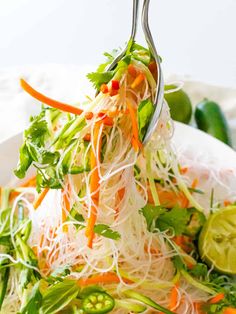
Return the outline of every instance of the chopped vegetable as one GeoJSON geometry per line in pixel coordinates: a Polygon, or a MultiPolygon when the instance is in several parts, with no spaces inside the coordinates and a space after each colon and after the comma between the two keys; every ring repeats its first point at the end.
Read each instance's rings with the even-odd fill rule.
{"type": "Polygon", "coordinates": [[[171,291],[170,300],[169,309],[171,310],[175,310],[177,306],[178,302],[178,288],[179,284],[175,284],[171,291]]]}
{"type": "Polygon", "coordinates": [[[112,80],[111,83],[111,88],[114,90],[119,90],[120,86],[119,81],[117,80],[112,80]]]}
{"type": "Polygon", "coordinates": [[[142,141],[145,135],[150,122],[153,114],[154,112],[154,108],[153,103],[149,100],[145,100],[140,103],[138,107],[138,123],[139,137],[140,141],[142,141]]]}
{"type": "Polygon", "coordinates": [[[47,194],[49,190],[49,188],[45,188],[38,197],[35,201],[33,205],[35,210],[39,207],[42,202],[47,194]]]}
{"type": "Polygon", "coordinates": [[[198,128],[220,140],[226,144],[227,144],[232,147],[232,141],[230,132],[228,124],[226,119],[219,105],[216,103],[212,101],[205,99],[203,101],[196,106],[195,113],[195,118],[198,128]]]}
{"type": "Polygon", "coordinates": [[[83,299],[82,303],[82,307],[85,312],[85,313],[92,314],[102,314],[110,312],[114,308],[115,304],[115,302],[113,298],[108,294],[104,292],[93,292],[83,299]]]}
{"type": "Polygon", "coordinates": [[[101,88],[102,84],[106,84],[111,80],[114,75],[114,72],[112,71],[109,71],[101,73],[99,72],[93,72],[88,74],[87,77],[93,84],[93,85],[98,91],[101,88]]]}
{"type": "Polygon", "coordinates": [[[100,91],[104,94],[108,93],[109,91],[107,84],[105,84],[103,83],[100,88],[100,91]]]}
{"type": "Polygon", "coordinates": [[[214,304],[219,302],[225,298],[225,297],[224,293],[220,293],[218,294],[212,298],[211,298],[209,302],[210,304],[214,304]]]}
{"type": "Polygon", "coordinates": [[[145,80],[145,75],[142,73],[140,73],[135,79],[131,85],[131,88],[135,89],[136,88],[145,80]]]}
{"type": "Polygon", "coordinates": [[[135,67],[133,66],[135,65],[129,64],[128,67],[128,72],[131,76],[135,78],[137,75],[137,71],[135,67]]]}
{"type": "Polygon", "coordinates": [[[83,112],[82,110],[78,108],[52,99],[38,92],[34,89],[23,79],[21,79],[20,82],[22,88],[29,94],[36,99],[45,104],[51,107],[58,109],[62,111],[67,112],[74,114],[79,115],[83,112]]]}
{"type": "MultiPolygon", "coordinates": [[[[91,277],[92,278],[83,279],[79,280],[79,284],[80,286],[84,286],[96,284],[114,283],[120,283],[120,279],[116,274],[112,273],[107,273],[105,274],[99,275],[91,277]]],[[[126,283],[131,283],[133,282],[128,279],[124,278],[121,279],[126,283]]]]}
{"type": "MultiPolygon", "coordinates": [[[[92,245],[94,236],[94,226],[96,222],[97,214],[97,208],[99,200],[99,182],[100,180],[98,170],[98,165],[97,156],[93,150],[92,148],[91,153],[91,168],[93,172],[92,173],[90,181],[90,191],[92,195],[92,201],[93,203],[91,207],[91,210],[86,230],[86,235],[88,238],[88,246],[92,249],[92,245]]],[[[99,139],[100,123],[96,123],[94,129],[94,134],[93,143],[95,150],[98,146],[98,157],[100,160],[100,154],[102,142],[102,138],[99,139]]]]}

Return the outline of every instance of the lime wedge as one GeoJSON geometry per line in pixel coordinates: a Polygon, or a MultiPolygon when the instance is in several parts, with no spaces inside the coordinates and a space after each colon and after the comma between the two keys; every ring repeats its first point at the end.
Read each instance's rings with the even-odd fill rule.
{"type": "MultiPolygon", "coordinates": [[[[192,114],[192,106],[191,101],[188,95],[181,89],[170,93],[166,93],[164,97],[168,104],[169,105],[171,117],[176,121],[178,121],[187,124],[190,122],[192,114]]],[[[169,91],[170,90],[175,89],[178,87],[175,85],[165,85],[165,91],[169,91]]]]}
{"type": "Polygon", "coordinates": [[[236,274],[236,206],[230,206],[221,209],[213,214],[211,214],[203,228],[200,234],[199,239],[199,252],[202,259],[204,261],[211,267],[212,266],[220,272],[228,274],[236,274]]]}

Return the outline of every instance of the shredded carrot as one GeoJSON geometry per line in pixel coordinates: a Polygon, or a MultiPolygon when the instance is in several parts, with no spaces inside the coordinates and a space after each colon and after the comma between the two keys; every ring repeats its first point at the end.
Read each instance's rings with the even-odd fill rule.
{"type": "Polygon", "coordinates": [[[192,183],[191,186],[192,189],[195,189],[199,183],[199,182],[198,178],[195,178],[192,183]]]}
{"type": "Polygon", "coordinates": [[[42,248],[43,243],[44,239],[44,234],[41,234],[39,243],[39,247],[42,248]]]}
{"type": "Polygon", "coordinates": [[[85,117],[87,120],[91,120],[93,117],[94,116],[92,112],[87,112],[85,113],[85,117]]]}
{"type": "MultiPolygon", "coordinates": [[[[109,284],[116,283],[120,283],[120,279],[116,274],[112,273],[108,273],[100,275],[99,275],[88,278],[78,280],[78,284],[81,286],[84,286],[98,284],[102,284],[106,283],[109,284]]],[[[132,281],[126,278],[122,278],[122,280],[126,283],[132,283],[132,281]]]]}
{"type": "Polygon", "coordinates": [[[25,182],[20,185],[20,187],[35,187],[36,185],[36,177],[35,175],[30,178],[25,182]]]}
{"type": "Polygon", "coordinates": [[[38,197],[33,204],[35,210],[39,207],[45,197],[49,190],[49,188],[45,188],[39,195],[38,197]]]}
{"type": "MultiPolygon", "coordinates": [[[[156,184],[157,191],[160,203],[162,205],[168,208],[172,208],[176,206],[178,206],[182,208],[186,208],[189,206],[189,202],[184,193],[182,192],[176,192],[172,190],[168,190],[164,189],[163,188],[160,184],[156,184]]],[[[148,189],[148,199],[149,203],[154,203],[150,189],[148,189]]]]}
{"type": "MultiPolygon", "coordinates": [[[[125,188],[124,187],[122,188],[119,190],[118,191],[118,195],[120,203],[121,202],[124,196],[125,192],[125,188]]],[[[119,207],[118,205],[115,209],[115,220],[118,216],[119,212],[119,207]]]]}
{"type": "MultiPolygon", "coordinates": [[[[98,165],[97,157],[92,148],[91,150],[91,155],[90,160],[92,172],[90,180],[90,191],[92,194],[92,201],[93,203],[91,207],[90,217],[89,217],[85,233],[88,238],[88,245],[91,249],[94,237],[94,226],[96,222],[97,214],[97,208],[99,200],[99,186],[100,188],[99,179],[99,175],[97,167],[98,165]]],[[[100,122],[96,122],[94,127],[93,142],[93,146],[96,148],[98,144],[98,158],[100,158],[100,154],[102,141],[102,138],[98,139],[101,124],[100,122]]]]}
{"type": "Polygon", "coordinates": [[[32,246],[31,248],[35,255],[36,257],[38,254],[38,249],[37,245],[32,246]]]}
{"type": "MultiPolygon", "coordinates": [[[[36,187],[36,176],[34,176],[28,179],[28,180],[21,184],[20,183],[20,187],[36,187]]],[[[9,201],[12,202],[20,193],[20,192],[13,190],[10,193],[9,197],[9,201]]]]}
{"type": "Polygon", "coordinates": [[[170,299],[169,308],[170,310],[174,310],[177,306],[178,302],[178,291],[179,283],[176,283],[172,289],[171,292],[170,299]]]}
{"type": "Polygon", "coordinates": [[[135,78],[137,75],[137,71],[135,67],[133,66],[135,65],[129,64],[128,67],[128,72],[131,76],[135,78]]]}
{"type": "Polygon", "coordinates": [[[118,190],[118,195],[121,201],[123,199],[125,192],[125,188],[124,187],[118,190]]]}
{"type": "Polygon", "coordinates": [[[111,89],[109,93],[110,96],[113,97],[111,96],[116,96],[118,94],[118,90],[116,89],[111,89]]]}
{"type": "Polygon", "coordinates": [[[175,236],[173,239],[173,240],[178,246],[182,246],[184,242],[183,237],[182,235],[177,235],[179,236],[175,236]]]}
{"type": "Polygon", "coordinates": [[[233,203],[228,200],[225,200],[224,203],[225,208],[226,207],[232,204],[233,203]]]}
{"type": "MultiPolygon", "coordinates": [[[[66,221],[68,214],[70,210],[70,204],[69,195],[62,190],[63,195],[62,206],[62,223],[64,223],[66,221]]],[[[68,232],[68,225],[63,225],[63,232],[66,233],[68,232]]],[[[68,193],[70,193],[70,188],[68,188],[68,193]]]]}
{"type": "Polygon", "coordinates": [[[204,305],[200,302],[195,302],[194,305],[194,309],[195,309],[197,314],[207,314],[202,311],[202,305],[204,305]]]}
{"type": "Polygon", "coordinates": [[[140,148],[142,147],[142,144],[139,139],[138,126],[135,111],[132,105],[127,101],[127,107],[129,111],[131,119],[132,125],[133,139],[135,140],[132,140],[132,144],[135,150],[137,150],[137,147],[140,148]]]}
{"type": "Polygon", "coordinates": [[[84,111],[76,107],[57,101],[48,97],[37,91],[28,84],[24,79],[20,79],[20,83],[22,88],[29,94],[34,98],[47,105],[54,108],[58,109],[62,111],[67,112],[74,114],[79,115],[84,111]]]}
{"type": "Polygon", "coordinates": [[[113,110],[115,111],[106,111],[106,113],[109,117],[114,118],[116,117],[121,113],[125,114],[125,111],[117,110],[113,110]]]}
{"type": "Polygon", "coordinates": [[[10,192],[9,198],[9,202],[11,202],[21,193],[17,191],[15,191],[14,190],[10,192]]]}
{"type": "Polygon", "coordinates": [[[173,236],[173,241],[179,246],[187,253],[191,252],[192,248],[192,240],[189,236],[179,235],[174,237],[173,236]]]}
{"type": "Polygon", "coordinates": [[[219,302],[224,299],[225,296],[224,293],[218,293],[217,295],[210,299],[209,303],[212,304],[218,303],[219,302]]]}
{"type": "Polygon", "coordinates": [[[145,79],[145,75],[142,73],[140,73],[134,80],[132,84],[131,83],[131,88],[133,89],[140,85],[144,80],[145,79]]]}
{"type": "Polygon", "coordinates": [[[233,308],[229,307],[225,309],[224,308],[223,314],[236,314],[236,308],[233,308]]]}
{"type": "Polygon", "coordinates": [[[83,139],[86,141],[91,141],[91,135],[89,133],[85,135],[83,139]]]}
{"type": "Polygon", "coordinates": [[[102,118],[102,121],[105,125],[109,126],[113,126],[113,119],[111,117],[105,116],[106,117],[102,118]]]}
{"type": "Polygon", "coordinates": [[[136,153],[137,152],[139,151],[139,146],[136,139],[133,137],[132,136],[131,143],[136,153]]]}
{"type": "Polygon", "coordinates": [[[115,118],[116,117],[120,114],[129,114],[129,112],[126,108],[126,110],[121,110],[115,109],[117,110],[111,110],[113,111],[107,110],[102,110],[101,113],[100,111],[98,115],[105,114],[109,117],[111,118],[115,118]]]}
{"type": "Polygon", "coordinates": [[[155,255],[159,254],[159,250],[156,248],[152,247],[151,246],[149,250],[147,243],[146,245],[145,243],[144,250],[146,253],[150,253],[149,252],[154,255],[155,255]]]}
{"type": "Polygon", "coordinates": [[[185,174],[187,173],[189,169],[187,168],[189,167],[182,167],[184,168],[180,168],[180,174],[184,175],[185,174]]]}
{"type": "Polygon", "coordinates": [[[107,84],[102,84],[100,88],[100,91],[104,94],[108,93],[109,90],[107,84]]]}

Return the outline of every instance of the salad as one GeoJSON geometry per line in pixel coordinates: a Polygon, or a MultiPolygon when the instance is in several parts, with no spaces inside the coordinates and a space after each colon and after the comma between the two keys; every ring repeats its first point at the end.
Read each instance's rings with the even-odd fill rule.
{"type": "Polygon", "coordinates": [[[106,53],[106,63],[100,65],[97,71],[87,75],[98,93],[94,98],[87,97],[86,101],[77,105],[69,105],[50,98],[37,91],[22,78],[20,82],[23,90],[42,103],[41,113],[30,119],[29,127],[25,130],[15,174],[21,180],[17,186],[1,187],[0,234],[0,301],[1,313],[40,314],[65,313],[83,314],[120,313],[209,313],[236,314],[236,237],[235,233],[236,217],[235,194],[221,194],[219,181],[212,175],[210,179],[210,196],[199,188],[201,177],[197,174],[191,178],[191,169],[180,164],[171,140],[174,129],[168,105],[165,101],[158,124],[150,142],[144,146],[142,142],[154,111],[153,101],[156,89],[157,67],[148,49],[132,42],[126,54],[113,71],[105,72],[107,65],[111,63],[117,52],[106,53]]]}

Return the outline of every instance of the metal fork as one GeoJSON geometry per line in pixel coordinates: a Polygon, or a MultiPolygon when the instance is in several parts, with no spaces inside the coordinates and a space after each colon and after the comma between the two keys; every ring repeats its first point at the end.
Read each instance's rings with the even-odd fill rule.
{"type": "MultiPolygon", "coordinates": [[[[143,140],[143,144],[146,144],[150,138],[156,127],[160,116],[163,104],[164,96],[164,84],[163,75],[160,63],[160,59],[157,53],[153,39],[151,33],[149,26],[149,6],[150,0],[144,0],[143,4],[142,15],[142,27],[146,41],[148,45],[150,51],[154,58],[157,65],[157,85],[156,92],[154,100],[154,109],[155,107],[154,113],[148,127],[147,131],[143,140]]],[[[140,0],[133,0],[133,5],[132,26],[130,38],[127,45],[123,51],[119,54],[107,68],[106,71],[113,70],[117,64],[125,55],[129,47],[130,42],[133,42],[135,38],[137,30],[138,15],[140,0]]]]}

